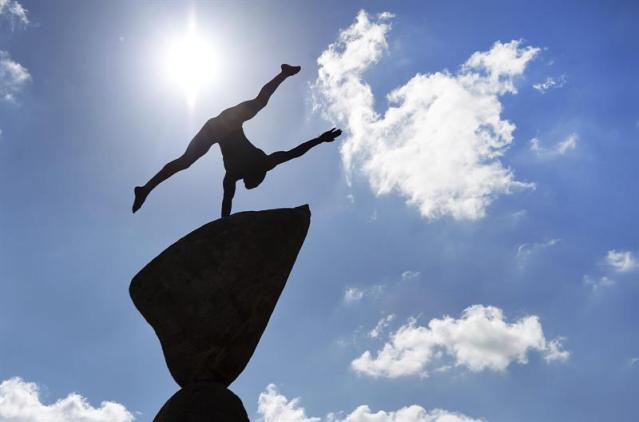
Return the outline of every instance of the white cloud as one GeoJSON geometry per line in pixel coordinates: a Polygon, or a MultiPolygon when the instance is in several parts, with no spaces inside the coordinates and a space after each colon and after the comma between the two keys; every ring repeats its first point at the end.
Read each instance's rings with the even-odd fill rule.
{"type": "Polygon", "coordinates": [[[369,333],[369,337],[374,338],[376,338],[380,336],[389,325],[395,318],[395,314],[390,314],[380,319],[376,325],[369,333]]]}
{"type": "Polygon", "coordinates": [[[533,88],[543,94],[552,89],[562,88],[566,82],[565,74],[557,78],[548,77],[542,82],[535,84],[533,84],[533,88]]]}
{"type": "Polygon", "coordinates": [[[607,254],[606,259],[607,264],[611,266],[615,271],[620,272],[629,272],[634,270],[638,268],[639,264],[634,256],[632,252],[628,251],[614,250],[609,250],[607,254]]]}
{"type": "Polygon", "coordinates": [[[369,218],[369,222],[374,222],[378,220],[378,211],[375,209],[372,213],[370,217],[369,218]]]}
{"type": "Polygon", "coordinates": [[[395,411],[388,412],[384,411],[373,412],[368,405],[361,405],[350,414],[343,419],[336,418],[331,421],[340,422],[480,422],[481,419],[471,418],[463,414],[440,409],[436,409],[429,411],[420,406],[416,405],[407,406],[395,411]]]}
{"type": "Polygon", "coordinates": [[[562,362],[568,360],[570,356],[570,352],[563,349],[562,340],[563,342],[564,338],[560,337],[547,342],[547,347],[544,354],[544,358],[546,362],[550,362],[557,361],[562,362]]]}
{"type": "Polygon", "coordinates": [[[129,422],[134,420],[133,415],[121,404],[104,400],[98,408],[92,407],[84,397],[75,393],[70,394],[65,398],[58,400],[54,403],[47,405],[40,401],[39,388],[35,383],[26,382],[19,378],[12,378],[1,382],[0,387],[0,421],[5,422],[129,422]]]}
{"type": "Polygon", "coordinates": [[[26,68],[20,64],[12,60],[10,56],[6,51],[0,50],[0,97],[5,100],[11,102],[15,101],[15,96],[22,90],[24,86],[31,78],[30,74],[26,68]]]}
{"type": "Polygon", "coordinates": [[[345,289],[344,297],[343,299],[345,303],[349,304],[357,302],[363,298],[364,296],[364,291],[361,289],[353,287],[345,289]]]}
{"type": "Polygon", "coordinates": [[[578,140],[578,136],[576,133],[572,133],[564,140],[560,142],[556,145],[556,150],[558,154],[562,155],[571,150],[575,149],[577,145],[578,140]]]}
{"type": "Polygon", "coordinates": [[[465,367],[474,372],[486,370],[503,371],[513,362],[524,364],[528,362],[528,351],[536,351],[541,353],[547,361],[562,361],[568,359],[569,353],[562,349],[561,338],[549,341],[545,338],[539,318],[533,315],[524,317],[512,323],[506,321],[501,309],[489,306],[475,305],[464,310],[459,320],[446,315],[443,319],[432,319],[427,326],[419,326],[413,318],[389,337],[391,338],[375,356],[368,350],[351,362],[351,367],[357,372],[368,376],[394,378],[413,375],[427,376],[430,368],[448,357],[455,365],[465,367]]]}
{"type": "Polygon", "coordinates": [[[583,280],[584,284],[591,286],[594,291],[598,290],[602,288],[610,287],[614,285],[615,281],[607,276],[594,277],[589,275],[584,275],[583,280]]]}
{"type": "Polygon", "coordinates": [[[380,284],[376,284],[365,288],[351,287],[346,288],[343,298],[344,303],[348,305],[356,303],[360,301],[366,297],[372,298],[376,297],[380,295],[384,289],[384,285],[380,284]]]}
{"type": "Polygon", "coordinates": [[[401,277],[403,281],[410,281],[419,278],[420,274],[420,272],[408,270],[402,273],[401,277]]]}
{"type": "Polygon", "coordinates": [[[518,245],[516,257],[520,265],[524,265],[532,255],[555,245],[562,239],[551,239],[545,242],[525,243],[518,245]]]}
{"type": "Polygon", "coordinates": [[[0,17],[5,17],[9,19],[12,25],[15,25],[15,23],[19,23],[25,25],[29,23],[29,20],[27,15],[27,11],[18,1],[12,0],[0,0],[0,17]]]}
{"type": "Polygon", "coordinates": [[[299,405],[300,398],[289,400],[277,391],[277,387],[273,384],[269,384],[265,392],[261,393],[258,399],[258,412],[261,416],[261,422],[320,422],[321,418],[309,417],[305,416],[305,409],[299,405]]]}
{"type": "MultiPolygon", "coordinates": [[[[437,409],[429,411],[418,405],[403,407],[396,411],[383,411],[373,412],[368,405],[361,405],[345,417],[341,416],[343,412],[335,413],[329,413],[324,420],[328,422],[480,422],[482,419],[474,419],[460,413],[437,409]]],[[[304,408],[300,406],[299,398],[289,400],[279,392],[274,384],[270,384],[264,392],[260,394],[258,401],[258,412],[261,416],[260,421],[265,422],[321,422],[321,418],[306,416],[304,408]]]]}
{"type": "Polygon", "coordinates": [[[580,137],[575,133],[572,133],[563,140],[550,147],[546,147],[542,146],[541,141],[537,138],[530,139],[530,150],[534,152],[538,157],[550,158],[566,154],[568,152],[576,148],[580,137]]]}
{"type": "MultiPolygon", "coordinates": [[[[611,278],[613,272],[617,274],[615,277],[622,277],[622,273],[629,273],[639,268],[639,264],[632,251],[614,250],[609,250],[603,260],[603,269],[598,272],[604,275],[594,276],[587,274],[583,276],[583,283],[586,285],[591,287],[595,291],[599,290],[603,288],[610,287],[616,284],[615,280],[611,278]]],[[[600,261],[600,268],[602,265],[600,261]]]]}
{"type": "Polygon", "coordinates": [[[501,117],[502,106],[499,97],[507,93],[516,94],[515,82],[540,49],[522,46],[520,41],[496,42],[489,51],[473,53],[457,72],[442,71],[430,74],[417,74],[405,84],[386,95],[390,105],[382,115],[375,112],[372,89],[362,78],[364,71],[379,60],[387,49],[386,35],[390,29],[389,15],[372,16],[361,10],[351,26],[340,32],[338,41],[330,45],[318,58],[319,72],[313,88],[315,104],[328,119],[345,128],[347,135],[341,147],[342,160],[349,175],[355,170],[366,176],[376,195],[399,193],[412,205],[417,206],[425,218],[448,216],[458,219],[477,219],[483,217],[489,204],[498,196],[522,188],[533,188],[534,184],[517,182],[512,171],[501,163],[500,158],[512,142],[515,125],[501,117]]]}

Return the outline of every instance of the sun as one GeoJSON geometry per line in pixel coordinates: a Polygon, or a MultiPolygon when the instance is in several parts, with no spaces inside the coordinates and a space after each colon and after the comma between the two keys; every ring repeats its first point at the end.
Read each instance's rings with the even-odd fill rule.
{"type": "Polygon", "coordinates": [[[198,94],[210,86],[215,79],[219,56],[209,38],[198,32],[196,21],[193,14],[189,21],[188,30],[184,33],[171,36],[167,41],[162,54],[164,62],[163,66],[167,82],[175,88],[178,92],[183,94],[191,108],[195,106],[198,94]]]}

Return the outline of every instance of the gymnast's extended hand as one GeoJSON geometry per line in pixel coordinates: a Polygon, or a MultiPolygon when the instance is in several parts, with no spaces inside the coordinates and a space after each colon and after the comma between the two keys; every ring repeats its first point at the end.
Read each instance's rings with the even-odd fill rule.
{"type": "Polygon", "coordinates": [[[333,128],[328,131],[324,132],[319,138],[322,142],[333,142],[336,138],[340,136],[342,132],[340,129],[333,128]]]}

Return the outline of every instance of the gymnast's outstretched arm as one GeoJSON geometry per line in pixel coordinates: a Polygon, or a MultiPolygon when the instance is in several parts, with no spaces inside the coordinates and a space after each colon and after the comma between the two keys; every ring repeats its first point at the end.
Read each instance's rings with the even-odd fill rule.
{"type": "Polygon", "coordinates": [[[272,153],[268,156],[269,164],[269,171],[278,165],[303,155],[312,148],[324,142],[333,142],[342,132],[338,129],[335,128],[323,133],[320,137],[309,140],[288,151],[280,151],[272,153]]]}

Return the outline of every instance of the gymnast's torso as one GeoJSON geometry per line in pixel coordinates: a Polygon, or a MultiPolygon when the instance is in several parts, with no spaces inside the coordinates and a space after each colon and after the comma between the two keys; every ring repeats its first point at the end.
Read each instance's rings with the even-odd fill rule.
{"type": "Polygon", "coordinates": [[[250,170],[263,165],[267,158],[267,154],[262,150],[253,145],[246,136],[241,125],[229,130],[219,141],[220,148],[222,153],[225,170],[230,173],[237,176],[243,176],[250,170]]]}

